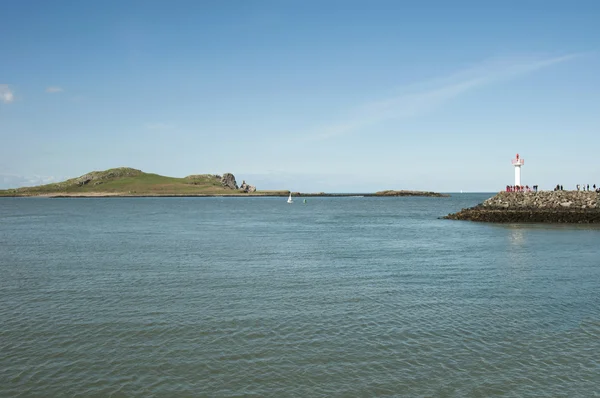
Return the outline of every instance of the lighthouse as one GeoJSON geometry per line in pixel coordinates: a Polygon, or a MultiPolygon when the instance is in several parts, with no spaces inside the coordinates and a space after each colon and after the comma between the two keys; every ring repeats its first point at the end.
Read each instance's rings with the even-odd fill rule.
{"type": "Polygon", "coordinates": [[[516,157],[516,158],[512,160],[512,163],[515,169],[515,186],[521,186],[521,167],[524,163],[524,159],[520,158],[519,154],[517,152],[516,157]]]}

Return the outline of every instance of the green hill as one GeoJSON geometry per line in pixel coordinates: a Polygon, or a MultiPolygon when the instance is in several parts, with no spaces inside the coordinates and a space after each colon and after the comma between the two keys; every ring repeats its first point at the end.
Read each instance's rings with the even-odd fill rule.
{"type": "MultiPolygon", "coordinates": [[[[37,186],[12,189],[0,190],[0,196],[128,196],[210,195],[249,195],[242,190],[236,188],[235,178],[230,174],[223,175],[233,179],[233,185],[229,180],[229,186],[225,185],[221,176],[208,174],[198,175],[192,175],[182,178],[169,177],[156,174],[146,173],[136,169],[123,167],[100,171],[93,171],[82,176],[61,182],[37,186]]],[[[253,194],[286,194],[287,191],[276,192],[258,191],[253,194]]]]}

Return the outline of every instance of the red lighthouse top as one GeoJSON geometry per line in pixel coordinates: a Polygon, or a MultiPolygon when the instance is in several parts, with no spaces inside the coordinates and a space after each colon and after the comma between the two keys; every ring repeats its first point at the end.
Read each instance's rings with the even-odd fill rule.
{"type": "Polygon", "coordinates": [[[520,156],[517,152],[516,157],[516,159],[513,159],[512,162],[513,165],[523,165],[524,163],[524,159],[520,158],[520,156]]]}

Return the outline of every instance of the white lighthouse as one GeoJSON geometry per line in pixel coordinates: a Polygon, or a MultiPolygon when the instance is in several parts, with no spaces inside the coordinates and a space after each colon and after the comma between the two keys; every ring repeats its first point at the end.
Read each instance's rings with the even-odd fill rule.
{"type": "Polygon", "coordinates": [[[520,158],[519,154],[517,152],[516,157],[516,158],[512,160],[512,163],[515,168],[515,186],[521,186],[521,167],[524,163],[524,159],[520,158]]]}

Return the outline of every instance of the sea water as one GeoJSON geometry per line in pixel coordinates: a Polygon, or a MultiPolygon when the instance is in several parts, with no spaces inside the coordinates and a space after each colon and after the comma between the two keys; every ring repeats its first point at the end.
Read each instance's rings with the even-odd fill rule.
{"type": "Polygon", "coordinates": [[[497,225],[437,219],[445,214],[479,203],[492,194],[455,194],[449,198],[310,198],[287,205],[286,198],[174,198],[0,199],[0,396],[156,396],[267,397],[480,396],[600,396],[600,228],[571,225],[497,225]]]}

